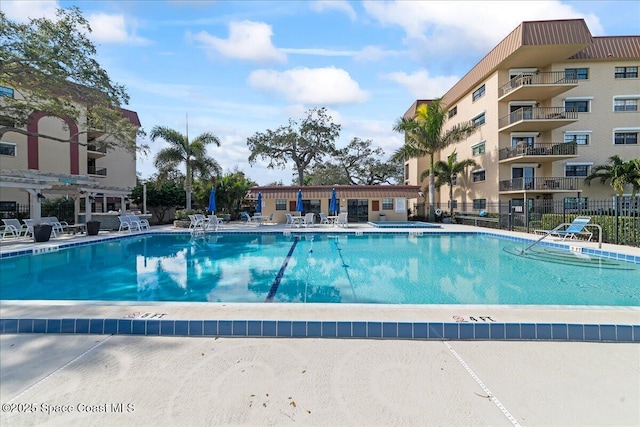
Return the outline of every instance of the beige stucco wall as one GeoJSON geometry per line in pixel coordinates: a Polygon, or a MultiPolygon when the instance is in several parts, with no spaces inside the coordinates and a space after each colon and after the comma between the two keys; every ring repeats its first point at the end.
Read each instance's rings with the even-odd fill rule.
{"type": "MultiPolygon", "coordinates": [[[[484,112],[486,121],[476,132],[464,141],[447,147],[436,158],[444,160],[456,149],[458,161],[471,158],[479,164],[476,168],[470,168],[465,175],[458,178],[458,185],[454,189],[454,200],[471,203],[475,199],[485,199],[489,202],[523,197],[522,195],[508,194],[499,195],[499,181],[511,179],[511,167],[534,166],[536,177],[565,177],[565,163],[591,163],[595,165],[607,163],[608,158],[615,154],[626,160],[640,157],[640,145],[613,145],[614,128],[640,129],[640,112],[613,112],[614,96],[629,95],[640,97],[640,79],[614,79],[615,66],[640,66],[639,61],[610,61],[563,62],[537,68],[541,71],[562,71],[566,68],[589,68],[589,80],[578,80],[578,86],[550,99],[537,101],[540,107],[563,107],[566,97],[591,97],[591,112],[579,113],[577,122],[553,130],[540,132],[535,142],[563,142],[565,131],[591,131],[590,145],[578,147],[578,156],[567,160],[538,163],[499,163],[499,149],[511,146],[511,132],[498,132],[500,118],[509,114],[509,102],[498,102],[499,87],[509,81],[509,69],[516,68],[514,64],[496,71],[468,91],[458,102],[446,108],[457,106],[457,115],[447,121],[445,129],[469,120],[484,112]],[[471,183],[470,170],[484,168],[486,172],[486,182],[471,183]],[[484,140],[486,148],[485,154],[473,156],[471,147],[484,140]],[[485,95],[474,102],[471,94],[484,83],[485,95]]],[[[611,187],[595,181],[589,186],[584,185],[584,179],[579,179],[579,187],[583,197],[598,198],[608,198],[614,194],[611,187]]],[[[448,205],[448,186],[443,186],[437,196],[435,201],[443,207],[448,205]]],[[[553,193],[554,200],[577,196],[577,193],[553,193]]],[[[415,176],[411,176],[407,184],[420,184],[415,176]]],[[[427,161],[427,158],[418,160],[410,159],[409,165],[427,161]]],[[[534,66],[522,63],[522,68],[534,66]]],[[[529,131],[537,132],[534,125],[529,131]]]]}
{"type": "MultiPolygon", "coordinates": [[[[136,156],[124,150],[109,150],[106,156],[96,159],[96,168],[107,167],[107,177],[92,175],[99,179],[101,186],[121,188],[133,188],[136,183],[136,156]]],[[[70,174],[70,148],[69,143],[55,141],[48,138],[40,137],[38,145],[38,153],[39,171],[53,173],[70,174]]],[[[16,156],[0,155],[0,169],[28,170],[28,158],[27,153],[28,147],[27,136],[11,132],[2,136],[2,142],[12,143],[16,145],[16,156]]],[[[56,137],[69,138],[69,130],[65,128],[64,123],[61,119],[54,117],[44,117],[39,120],[38,125],[39,132],[56,137]]],[[[3,187],[0,191],[0,201],[14,201],[20,204],[27,204],[29,199],[27,191],[3,187]]],[[[81,131],[79,138],[79,174],[83,175],[87,174],[87,151],[86,147],[87,135],[81,131]]]]}
{"type": "MultiPolygon", "coordinates": [[[[372,198],[368,200],[368,221],[378,221],[380,213],[386,215],[386,221],[406,221],[408,217],[407,211],[401,212],[395,212],[395,210],[382,210],[382,198],[372,198]],[[379,201],[380,211],[372,211],[372,202],[375,200],[379,201]]],[[[286,214],[298,215],[298,212],[288,210],[289,206],[291,202],[295,203],[296,199],[288,199],[286,204],[287,210],[276,210],[276,199],[264,199],[263,200],[262,216],[268,216],[274,214],[273,222],[278,223],[286,223],[286,214]]],[[[329,200],[320,199],[320,211],[329,215],[329,200]]],[[[347,212],[347,199],[339,198],[340,212],[347,212]]],[[[405,201],[406,208],[411,207],[405,201]]],[[[316,217],[316,222],[319,222],[319,217],[316,217]]],[[[395,199],[394,206],[395,208],[395,199]]]]}

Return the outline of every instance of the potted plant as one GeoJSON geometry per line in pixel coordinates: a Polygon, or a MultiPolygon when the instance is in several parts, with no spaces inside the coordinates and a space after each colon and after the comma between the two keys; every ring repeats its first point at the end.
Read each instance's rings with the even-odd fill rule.
{"type": "Polygon", "coordinates": [[[98,221],[88,221],[86,224],[87,231],[87,235],[94,236],[94,235],[98,235],[98,233],[100,229],[100,222],[98,221]]]}
{"type": "Polygon", "coordinates": [[[35,242],[45,242],[49,241],[51,234],[52,230],[52,226],[49,224],[39,224],[33,226],[33,236],[35,242]]]}

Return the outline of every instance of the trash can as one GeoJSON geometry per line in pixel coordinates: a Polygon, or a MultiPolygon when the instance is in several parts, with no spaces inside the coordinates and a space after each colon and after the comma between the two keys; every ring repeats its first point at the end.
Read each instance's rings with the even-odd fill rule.
{"type": "Polygon", "coordinates": [[[35,242],[46,242],[50,240],[52,230],[52,226],[48,224],[33,225],[33,236],[35,242]]]}
{"type": "Polygon", "coordinates": [[[98,221],[88,221],[86,224],[87,231],[87,235],[93,236],[98,235],[98,234],[100,227],[100,222],[98,221]]]}
{"type": "Polygon", "coordinates": [[[386,214],[379,214],[379,221],[382,222],[386,222],[386,214]]]}

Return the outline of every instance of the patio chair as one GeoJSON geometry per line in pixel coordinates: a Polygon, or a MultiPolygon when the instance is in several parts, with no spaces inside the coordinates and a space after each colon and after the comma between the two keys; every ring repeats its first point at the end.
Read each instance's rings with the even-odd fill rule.
{"type": "Polygon", "coordinates": [[[574,219],[572,223],[563,223],[551,230],[535,230],[534,234],[543,234],[560,237],[564,240],[568,238],[571,239],[578,239],[578,236],[588,237],[588,241],[590,241],[594,234],[584,227],[591,221],[591,217],[585,216],[579,216],[574,219]],[[560,229],[566,225],[567,229],[560,229]]]}
{"type": "Polygon", "coordinates": [[[206,229],[212,229],[216,231],[220,228],[224,228],[223,223],[223,219],[219,218],[215,215],[211,215],[206,218],[206,229]]]}
{"type": "Polygon", "coordinates": [[[143,229],[146,230],[150,230],[150,225],[148,221],[149,220],[139,218],[137,215],[128,215],[129,219],[131,223],[137,223],[138,228],[142,231],[143,229]]]}
{"type": "Polygon", "coordinates": [[[323,224],[331,224],[331,222],[328,218],[327,215],[321,212],[319,214],[320,219],[319,223],[322,225],[323,224]]]}
{"type": "Polygon", "coordinates": [[[315,213],[307,213],[305,216],[303,221],[302,224],[305,228],[310,227],[315,227],[315,213]]]}
{"type": "Polygon", "coordinates": [[[198,225],[198,221],[195,215],[188,215],[190,222],[189,229],[192,230],[198,225]]]}
{"type": "Polygon", "coordinates": [[[130,233],[132,230],[132,226],[130,222],[129,218],[130,217],[123,215],[118,216],[118,217],[120,224],[118,231],[118,232],[122,231],[126,231],[130,233]]]}
{"type": "Polygon", "coordinates": [[[336,221],[336,225],[341,227],[348,228],[348,213],[346,212],[342,213],[339,213],[337,218],[336,221]]]}
{"type": "Polygon", "coordinates": [[[285,225],[288,227],[293,227],[293,215],[289,213],[285,213],[286,221],[285,225]]]}
{"type": "Polygon", "coordinates": [[[65,229],[68,229],[69,224],[65,221],[60,221],[55,217],[45,217],[41,219],[41,223],[43,224],[47,224],[51,225],[56,232],[60,232],[61,233],[65,231],[65,229]]]}
{"type": "Polygon", "coordinates": [[[12,219],[2,219],[4,224],[4,228],[2,232],[2,239],[4,239],[7,234],[11,234],[13,236],[17,238],[23,236],[27,236],[28,232],[28,227],[24,224],[20,224],[20,220],[14,218],[12,219]]]}

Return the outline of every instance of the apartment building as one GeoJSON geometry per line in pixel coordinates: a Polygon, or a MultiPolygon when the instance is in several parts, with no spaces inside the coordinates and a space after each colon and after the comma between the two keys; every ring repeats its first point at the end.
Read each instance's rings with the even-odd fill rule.
{"type": "MultiPolygon", "coordinates": [[[[0,141],[0,216],[9,216],[21,206],[27,205],[32,217],[38,217],[42,201],[49,198],[70,197],[76,200],[76,215],[79,210],[80,199],[84,199],[85,206],[91,206],[90,212],[106,212],[110,210],[117,210],[126,205],[126,197],[136,184],[136,155],[123,149],[106,150],[95,143],[105,136],[105,132],[93,128],[86,132],[78,131],[86,128],[86,124],[75,123],[67,118],[47,116],[35,111],[26,130],[30,132],[37,132],[40,136],[9,132],[3,135],[0,141]],[[63,139],[71,138],[71,142],[60,142],[42,135],[63,139]]],[[[133,111],[122,109],[122,115],[137,127],[141,126],[137,113],[133,111]]],[[[19,96],[12,88],[0,86],[0,96],[7,97],[19,96]]]]}
{"type": "MultiPolygon", "coordinates": [[[[567,203],[585,202],[589,198],[609,198],[615,193],[612,188],[597,181],[585,186],[584,178],[591,173],[593,166],[607,163],[609,157],[616,154],[626,161],[640,157],[640,113],[638,109],[640,98],[640,36],[593,37],[583,19],[523,22],[493,49],[444,95],[443,104],[449,113],[445,128],[471,120],[477,127],[477,131],[465,140],[447,147],[437,154],[436,159],[446,160],[455,150],[457,161],[472,159],[479,165],[457,179],[453,194],[457,206],[490,211],[498,202],[524,206],[524,200],[563,200],[567,203]]],[[[408,159],[405,165],[405,184],[426,185],[418,180],[421,173],[428,168],[428,159],[408,159]]],[[[445,209],[449,207],[449,189],[443,186],[436,196],[436,203],[445,209]]],[[[417,100],[404,115],[415,116],[416,107],[430,100],[417,100]]]]}

